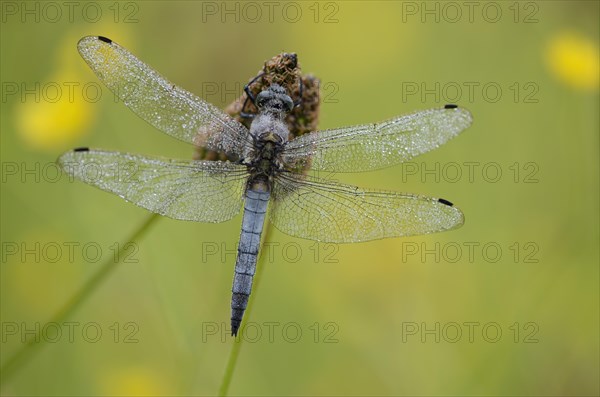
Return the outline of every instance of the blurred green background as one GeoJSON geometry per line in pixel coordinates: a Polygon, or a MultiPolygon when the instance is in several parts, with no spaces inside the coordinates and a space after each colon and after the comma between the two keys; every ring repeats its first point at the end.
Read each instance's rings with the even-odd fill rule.
{"type": "Polygon", "coordinates": [[[338,246],[317,245],[271,230],[272,255],[261,262],[262,274],[228,392],[233,395],[599,395],[599,346],[598,199],[599,189],[598,68],[598,1],[472,2],[472,9],[461,2],[352,2],[238,3],[175,1],[74,3],[73,8],[60,2],[2,2],[1,32],[1,239],[2,395],[216,395],[234,342],[228,335],[234,255],[242,217],[217,225],[158,219],[135,245],[124,246],[149,217],[146,211],[58,173],[52,162],[66,149],[85,146],[189,159],[192,148],[153,129],[114,99],[100,83],[76,52],[76,43],[84,35],[105,35],[124,46],[173,82],[221,107],[232,101],[267,59],[283,51],[296,52],[304,72],[316,74],[322,81],[321,129],[377,121],[407,112],[455,102],[471,110],[475,123],[456,139],[406,165],[366,174],[334,176],[355,185],[445,197],[464,211],[467,223],[459,230],[433,235],[338,246]],[[120,246],[128,256],[61,323],[50,322],[87,280],[114,260],[120,246]],[[38,330],[40,340],[25,344],[38,330]]]}

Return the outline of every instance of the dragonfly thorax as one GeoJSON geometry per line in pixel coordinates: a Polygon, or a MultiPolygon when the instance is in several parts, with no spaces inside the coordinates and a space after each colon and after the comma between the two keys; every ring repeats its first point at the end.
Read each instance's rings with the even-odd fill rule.
{"type": "Polygon", "coordinates": [[[268,132],[261,135],[259,139],[255,141],[255,146],[252,151],[248,164],[250,174],[255,176],[260,175],[269,178],[273,176],[281,167],[280,154],[283,147],[283,139],[278,135],[272,132],[268,132]]]}

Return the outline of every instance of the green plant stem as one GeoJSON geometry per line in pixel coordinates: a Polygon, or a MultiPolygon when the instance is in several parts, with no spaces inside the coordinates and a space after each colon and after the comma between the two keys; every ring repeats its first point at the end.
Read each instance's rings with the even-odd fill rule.
{"type": "MultiPolygon", "coordinates": [[[[52,317],[49,321],[52,323],[62,323],[102,284],[117,266],[120,262],[126,248],[128,244],[120,244],[118,255],[119,260],[115,261],[112,255],[103,264],[100,268],[52,317]]],[[[0,369],[0,383],[7,381],[38,349],[42,345],[46,343],[40,342],[45,339],[40,337],[41,331],[38,331],[36,335],[28,340],[12,357],[10,357],[0,369]]],[[[156,214],[151,214],[144,222],[131,236],[126,242],[130,242],[137,241],[149,228],[154,221],[161,217],[156,214]]]]}
{"type": "MultiPolygon", "coordinates": [[[[222,380],[218,395],[222,397],[227,396],[228,391],[239,354],[243,339],[243,329],[240,327],[239,337],[234,341],[227,364],[222,380]]],[[[256,296],[264,266],[263,260],[264,256],[262,256],[259,260],[253,284],[252,293],[244,315],[245,321],[249,319],[256,296]]],[[[265,226],[265,230],[263,242],[260,251],[262,251],[262,247],[270,237],[271,225],[268,221],[265,226]]]]}

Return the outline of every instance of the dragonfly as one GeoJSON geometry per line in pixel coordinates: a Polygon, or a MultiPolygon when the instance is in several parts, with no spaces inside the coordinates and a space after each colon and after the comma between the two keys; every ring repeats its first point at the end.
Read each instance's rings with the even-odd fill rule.
{"type": "Polygon", "coordinates": [[[365,189],[337,182],[318,176],[318,172],[342,173],[371,171],[399,164],[438,147],[457,135],[472,123],[472,116],[466,109],[453,105],[411,113],[381,122],[312,132],[290,140],[285,118],[294,107],[294,102],[284,88],[272,83],[251,99],[258,110],[248,128],[215,106],[173,84],[117,43],[103,36],[87,36],[78,41],[78,51],[100,80],[132,111],[160,131],[195,146],[226,154],[229,161],[188,160],[172,159],[88,148],[77,148],[63,154],[57,161],[69,175],[116,195],[138,206],[170,218],[189,221],[213,223],[229,221],[244,209],[233,280],[231,306],[231,329],[233,337],[237,335],[250,296],[259,253],[262,230],[267,218],[278,230],[291,236],[329,243],[351,243],[445,231],[459,227],[465,222],[462,212],[446,199],[389,191],[365,189]]]}

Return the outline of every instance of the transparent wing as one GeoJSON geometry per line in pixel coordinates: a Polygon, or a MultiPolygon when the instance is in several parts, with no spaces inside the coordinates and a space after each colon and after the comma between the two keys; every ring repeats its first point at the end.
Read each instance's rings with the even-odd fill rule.
{"type": "Polygon", "coordinates": [[[227,162],[211,161],[189,161],[154,158],[131,154],[98,150],[90,150],[83,148],[65,153],[58,160],[59,165],[70,175],[85,182],[117,195],[132,203],[156,213],[176,219],[203,222],[222,222],[230,219],[239,213],[243,199],[244,186],[247,176],[246,167],[227,162]]]}
{"type": "Polygon", "coordinates": [[[464,221],[462,212],[446,200],[405,194],[395,192],[367,190],[352,186],[332,183],[309,176],[301,176],[287,173],[278,175],[272,194],[270,220],[281,231],[293,236],[325,242],[340,243],[359,242],[391,237],[418,235],[448,230],[461,226],[464,221]]]}
{"type": "Polygon", "coordinates": [[[78,44],[80,54],[103,83],[137,115],[158,129],[183,141],[214,150],[241,156],[244,152],[246,145],[250,143],[248,131],[245,127],[214,106],[204,101],[195,95],[176,86],[115,42],[100,36],[89,36],[81,39],[78,44]]]}
{"type": "Polygon", "coordinates": [[[467,110],[449,106],[447,108],[426,110],[402,116],[379,123],[319,131],[302,136],[289,142],[284,150],[284,161],[292,167],[309,167],[313,169],[337,172],[354,172],[367,171],[392,166],[434,149],[448,141],[470,125],[473,119],[467,110]]]}

